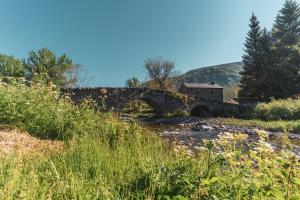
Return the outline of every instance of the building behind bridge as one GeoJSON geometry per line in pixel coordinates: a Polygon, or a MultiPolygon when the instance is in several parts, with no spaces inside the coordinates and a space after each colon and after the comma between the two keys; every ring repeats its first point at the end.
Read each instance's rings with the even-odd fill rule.
{"type": "Polygon", "coordinates": [[[189,96],[194,96],[198,98],[202,98],[208,100],[223,102],[223,87],[213,82],[209,83],[182,83],[179,89],[179,92],[185,94],[189,96]]]}

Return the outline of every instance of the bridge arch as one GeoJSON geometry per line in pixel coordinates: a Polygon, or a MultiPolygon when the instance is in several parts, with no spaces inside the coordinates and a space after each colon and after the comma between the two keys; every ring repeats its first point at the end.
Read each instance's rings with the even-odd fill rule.
{"type": "Polygon", "coordinates": [[[207,105],[201,104],[199,104],[195,106],[191,109],[190,108],[190,112],[191,116],[206,117],[211,115],[211,111],[209,107],[207,105]]]}
{"type": "Polygon", "coordinates": [[[159,103],[152,99],[146,98],[141,97],[143,96],[133,96],[129,98],[125,101],[120,108],[120,112],[132,112],[132,110],[131,111],[127,109],[135,109],[134,108],[135,106],[140,107],[144,107],[145,109],[145,106],[151,108],[152,112],[153,112],[157,114],[162,114],[160,113],[161,109],[159,103]]]}

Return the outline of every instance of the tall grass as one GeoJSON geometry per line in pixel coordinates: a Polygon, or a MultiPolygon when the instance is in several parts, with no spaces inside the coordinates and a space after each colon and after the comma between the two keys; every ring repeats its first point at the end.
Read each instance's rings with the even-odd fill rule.
{"type": "Polygon", "coordinates": [[[42,154],[37,153],[34,157],[26,157],[18,155],[0,156],[0,199],[295,199],[299,199],[300,187],[300,173],[299,164],[296,157],[288,151],[289,147],[288,141],[283,151],[276,153],[265,142],[264,136],[250,151],[245,151],[239,143],[245,143],[245,135],[224,134],[218,141],[206,141],[206,146],[194,155],[189,155],[184,149],[175,151],[171,144],[165,143],[157,136],[133,122],[126,123],[116,120],[112,115],[99,113],[90,108],[89,103],[84,103],[78,107],[69,102],[67,97],[59,97],[56,91],[51,88],[41,85],[33,85],[29,87],[17,83],[12,85],[0,85],[0,92],[0,118],[2,123],[14,125],[27,130],[31,134],[46,138],[65,138],[64,150],[46,157],[42,154]]]}
{"type": "Polygon", "coordinates": [[[300,133],[300,120],[279,120],[265,121],[258,119],[252,119],[248,120],[232,118],[218,118],[219,121],[223,124],[231,125],[244,126],[253,127],[251,128],[255,127],[267,130],[273,131],[277,131],[293,133],[300,133]]]}
{"type": "Polygon", "coordinates": [[[95,111],[92,107],[92,102],[87,101],[82,103],[79,107],[72,104],[67,96],[62,97],[59,92],[59,91],[42,83],[38,82],[33,84],[29,87],[16,80],[8,84],[4,83],[0,83],[0,123],[4,124],[13,125],[26,130],[33,135],[43,138],[58,139],[68,138],[74,135],[81,134],[88,132],[98,132],[101,125],[104,121],[101,113],[95,111]]]}
{"type": "Polygon", "coordinates": [[[289,132],[300,133],[300,99],[293,99],[289,98],[287,99],[273,100],[267,103],[260,103],[255,106],[246,109],[248,113],[242,113],[247,115],[247,120],[233,118],[223,119],[219,119],[225,124],[232,124],[242,126],[252,126],[270,130],[277,131],[289,132]]]}
{"type": "Polygon", "coordinates": [[[254,111],[256,117],[261,119],[268,120],[291,120],[300,119],[300,100],[299,98],[297,99],[292,99],[272,100],[271,102],[267,103],[261,103],[257,105],[254,111]]]}
{"type": "MultiPolygon", "coordinates": [[[[183,151],[176,153],[168,152],[156,136],[139,135],[137,140],[119,141],[113,148],[110,143],[96,136],[84,136],[71,140],[65,150],[48,158],[38,157],[32,158],[21,158],[17,156],[4,159],[0,161],[0,199],[299,199],[300,188],[299,164],[293,155],[284,151],[276,154],[262,139],[256,146],[255,150],[246,152],[239,148],[237,143],[243,141],[244,135],[227,135],[214,143],[208,142],[205,148],[194,157],[188,155],[183,151]]],[[[138,133],[134,125],[130,125],[129,132],[138,133]]]]}

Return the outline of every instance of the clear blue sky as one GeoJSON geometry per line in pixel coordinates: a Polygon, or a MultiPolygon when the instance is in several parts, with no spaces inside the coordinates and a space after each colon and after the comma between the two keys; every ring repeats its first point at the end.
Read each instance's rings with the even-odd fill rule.
{"type": "Polygon", "coordinates": [[[94,77],[93,86],[122,86],[127,78],[135,76],[143,80],[147,77],[142,63],[145,58],[161,56],[173,60],[176,65],[176,69],[182,72],[198,67],[232,62],[241,61],[244,38],[248,28],[249,18],[253,12],[257,15],[262,25],[270,29],[277,13],[285,0],[0,0],[0,20],[1,24],[0,39],[0,52],[22,58],[26,57],[29,51],[45,47],[49,48],[58,54],[67,53],[75,63],[79,63],[88,68],[90,74],[94,77]]]}

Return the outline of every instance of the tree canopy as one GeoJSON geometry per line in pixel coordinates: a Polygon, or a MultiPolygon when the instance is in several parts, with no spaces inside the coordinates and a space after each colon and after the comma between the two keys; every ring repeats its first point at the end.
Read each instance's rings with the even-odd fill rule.
{"type": "Polygon", "coordinates": [[[0,54],[0,76],[17,77],[23,77],[25,72],[25,69],[23,64],[21,60],[18,59],[13,56],[9,56],[4,54],[0,54]]]}
{"type": "Polygon", "coordinates": [[[272,97],[277,99],[290,97],[295,95],[299,95],[300,91],[300,76],[299,74],[300,68],[300,8],[299,3],[294,0],[287,0],[277,15],[271,34],[265,29],[261,29],[258,21],[254,14],[253,15],[250,20],[250,30],[247,35],[245,45],[245,53],[243,57],[244,71],[240,74],[242,74],[239,96],[241,98],[261,101],[262,100],[270,100],[272,97]]]}
{"type": "Polygon", "coordinates": [[[47,75],[53,83],[59,86],[65,86],[77,81],[78,80],[71,79],[71,80],[67,77],[66,73],[71,70],[72,70],[73,66],[74,66],[72,61],[65,53],[61,56],[57,57],[54,52],[46,48],[43,48],[35,52],[36,51],[30,51],[28,57],[25,61],[24,59],[24,63],[25,69],[26,69],[28,74],[27,75],[30,80],[32,78],[34,74],[42,75],[43,74],[47,74],[47,75]]]}
{"type": "Polygon", "coordinates": [[[141,80],[137,79],[139,78],[133,77],[131,78],[126,81],[126,87],[131,88],[137,88],[142,86],[142,82],[139,81],[141,80]]]}

